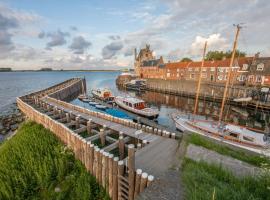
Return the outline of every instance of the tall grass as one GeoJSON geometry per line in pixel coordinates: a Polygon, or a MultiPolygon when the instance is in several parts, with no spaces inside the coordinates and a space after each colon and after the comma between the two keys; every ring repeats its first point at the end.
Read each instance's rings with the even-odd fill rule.
{"type": "Polygon", "coordinates": [[[248,152],[243,150],[239,150],[233,149],[227,146],[221,144],[215,143],[197,134],[191,134],[191,135],[187,137],[187,142],[190,143],[207,148],[208,149],[212,150],[224,155],[230,156],[239,160],[241,160],[253,165],[260,167],[262,167],[261,166],[270,168],[270,159],[264,156],[257,155],[252,153],[248,153],[248,152]]]}
{"type": "Polygon", "coordinates": [[[203,162],[196,162],[186,158],[183,163],[183,167],[182,176],[185,188],[186,200],[207,200],[212,199],[221,200],[265,200],[270,199],[270,175],[266,174],[260,177],[246,177],[241,179],[234,176],[229,172],[225,170],[218,166],[212,165],[207,164],[203,162]]]}
{"type": "Polygon", "coordinates": [[[57,138],[48,130],[33,122],[27,122],[19,129],[16,135],[10,140],[3,143],[0,147],[0,199],[10,199],[14,200],[19,199],[77,199],[81,200],[88,199],[109,199],[102,188],[99,187],[94,177],[89,174],[81,163],[75,159],[73,153],[61,144],[57,138]]]}

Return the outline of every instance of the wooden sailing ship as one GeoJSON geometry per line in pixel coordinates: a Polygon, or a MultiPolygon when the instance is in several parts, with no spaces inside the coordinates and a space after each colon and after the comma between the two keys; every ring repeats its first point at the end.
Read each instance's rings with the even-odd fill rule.
{"type": "Polygon", "coordinates": [[[204,66],[205,54],[207,45],[207,41],[205,43],[202,61],[202,65],[200,69],[200,74],[197,87],[195,105],[193,114],[177,113],[172,114],[172,117],[175,122],[176,128],[182,131],[187,131],[199,134],[218,140],[240,147],[253,151],[261,153],[261,151],[267,149],[270,143],[270,137],[266,134],[263,131],[229,123],[222,121],[223,115],[228,93],[228,87],[230,83],[231,77],[232,68],[234,60],[240,28],[242,28],[238,24],[234,42],[232,55],[228,72],[228,77],[226,81],[221,107],[219,115],[219,121],[209,120],[201,116],[196,115],[197,110],[198,106],[198,101],[200,90],[201,81],[202,73],[202,69],[204,66]]]}

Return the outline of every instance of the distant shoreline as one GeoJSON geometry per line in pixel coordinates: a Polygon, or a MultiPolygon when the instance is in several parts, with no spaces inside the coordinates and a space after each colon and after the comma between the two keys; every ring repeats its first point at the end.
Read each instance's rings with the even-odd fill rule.
{"type": "Polygon", "coordinates": [[[40,70],[14,70],[10,71],[0,71],[0,73],[2,72],[6,73],[7,72],[70,72],[68,71],[75,72],[120,72],[123,70],[46,70],[48,71],[40,70]]]}

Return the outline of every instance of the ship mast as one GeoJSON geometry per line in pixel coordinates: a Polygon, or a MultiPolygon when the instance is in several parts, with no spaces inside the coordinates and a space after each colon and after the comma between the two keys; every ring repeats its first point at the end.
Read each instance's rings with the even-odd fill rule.
{"type": "Polygon", "coordinates": [[[196,94],[196,98],[195,102],[194,113],[192,114],[196,115],[198,105],[198,101],[200,90],[201,83],[202,71],[203,66],[204,68],[204,63],[206,51],[207,45],[207,41],[205,41],[205,43],[203,53],[202,61],[200,70],[198,84],[196,94]]]}
{"type": "Polygon", "coordinates": [[[236,26],[237,30],[236,31],[235,38],[233,46],[232,56],[230,62],[227,78],[224,91],[222,102],[221,109],[219,116],[219,124],[221,123],[223,115],[224,108],[227,97],[228,90],[228,86],[230,82],[232,67],[234,60],[236,50],[237,46],[238,38],[241,27],[239,24],[237,25],[236,26]]]}

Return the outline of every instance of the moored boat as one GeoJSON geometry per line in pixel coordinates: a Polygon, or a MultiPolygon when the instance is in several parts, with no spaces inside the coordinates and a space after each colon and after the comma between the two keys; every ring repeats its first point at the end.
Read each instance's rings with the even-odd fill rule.
{"type": "Polygon", "coordinates": [[[106,102],[111,103],[113,102],[115,97],[113,96],[111,91],[107,89],[95,89],[97,90],[92,90],[92,93],[93,97],[94,97],[101,100],[106,102]]]}
{"type": "Polygon", "coordinates": [[[125,83],[125,87],[130,90],[141,91],[141,90],[145,90],[146,86],[146,81],[141,79],[134,79],[136,80],[132,80],[129,82],[125,83]]]}
{"type": "Polygon", "coordinates": [[[134,113],[148,118],[153,119],[157,118],[159,114],[159,111],[156,109],[151,108],[147,107],[146,106],[144,101],[136,98],[130,97],[121,97],[119,96],[115,98],[115,103],[120,107],[134,113]]]}
{"type": "Polygon", "coordinates": [[[211,120],[207,120],[195,115],[189,114],[180,113],[176,114],[172,114],[172,117],[175,122],[176,128],[182,131],[187,131],[195,133],[216,139],[242,147],[257,148],[267,148],[270,143],[270,137],[266,135],[263,131],[242,126],[223,122],[221,124],[217,121],[211,120]]]}
{"type": "Polygon", "coordinates": [[[103,105],[99,104],[98,104],[94,106],[98,109],[105,110],[107,107],[103,105]]]}
{"type": "Polygon", "coordinates": [[[89,102],[90,100],[87,96],[86,94],[82,94],[78,96],[78,99],[81,101],[85,102],[89,102]]]}

